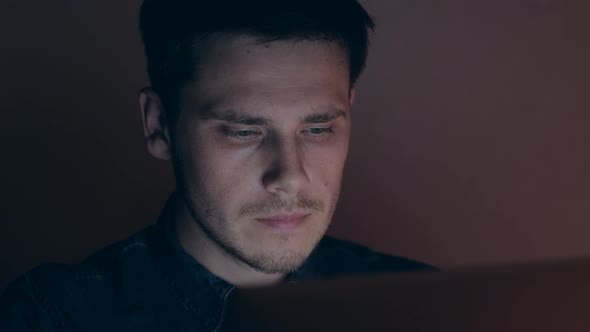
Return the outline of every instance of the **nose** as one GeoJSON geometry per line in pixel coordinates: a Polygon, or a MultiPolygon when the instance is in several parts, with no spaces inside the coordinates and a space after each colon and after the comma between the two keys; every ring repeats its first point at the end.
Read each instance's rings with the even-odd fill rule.
{"type": "Polygon", "coordinates": [[[296,139],[285,139],[275,138],[269,145],[268,152],[271,157],[268,166],[263,174],[262,181],[266,190],[271,193],[284,198],[295,197],[309,181],[304,165],[302,155],[302,149],[299,145],[296,139]]]}

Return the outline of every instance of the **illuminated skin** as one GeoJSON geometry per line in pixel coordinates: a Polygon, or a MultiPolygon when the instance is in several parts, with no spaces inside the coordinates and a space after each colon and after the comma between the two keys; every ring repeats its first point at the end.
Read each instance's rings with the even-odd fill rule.
{"type": "Polygon", "coordinates": [[[274,283],[302,264],[324,234],[330,222],[339,195],[343,169],[348,149],[350,129],[350,108],[354,94],[350,88],[348,62],[345,51],[335,43],[323,41],[277,41],[263,44],[253,37],[226,35],[209,41],[199,54],[200,64],[197,80],[181,89],[179,105],[180,113],[174,129],[170,127],[164,116],[161,100],[153,90],[146,88],[139,95],[148,150],[155,157],[173,161],[180,200],[176,204],[177,234],[185,250],[210,271],[234,285],[253,286],[274,283]]]}

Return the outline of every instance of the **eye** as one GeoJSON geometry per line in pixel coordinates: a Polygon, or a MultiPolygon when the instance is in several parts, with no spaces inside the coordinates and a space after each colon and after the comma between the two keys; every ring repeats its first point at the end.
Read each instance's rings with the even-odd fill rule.
{"type": "Polygon", "coordinates": [[[331,126],[329,127],[311,127],[303,130],[302,132],[306,135],[314,137],[323,137],[329,135],[333,133],[333,130],[331,126]]]}
{"type": "Polygon", "coordinates": [[[263,132],[259,129],[255,128],[239,128],[223,127],[222,130],[223,134],[233,139],[242,140],[247,140],[259,137],[262,133],[263,132]]]}

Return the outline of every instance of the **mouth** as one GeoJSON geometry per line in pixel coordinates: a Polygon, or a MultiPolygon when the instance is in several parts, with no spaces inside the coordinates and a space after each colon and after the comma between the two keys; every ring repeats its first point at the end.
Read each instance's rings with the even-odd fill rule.
{"type": "Polygon", "coordinates": [[[273,229],[281,231],[291,231],[296,229],[304,223],[307,218],[311,213],[294,213],[292,214],[279,214],[261,218],[256,218],[256,222],[257,221],[273,229]]]}

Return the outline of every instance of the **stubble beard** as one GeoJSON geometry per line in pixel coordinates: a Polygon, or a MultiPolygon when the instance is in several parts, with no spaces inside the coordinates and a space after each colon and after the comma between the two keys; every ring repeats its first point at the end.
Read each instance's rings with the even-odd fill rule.
{"type": "MultiPolygon", "coordinates": [[[[319,221],[322,227],[307,235],[306,241],[297,249],[290,248],[289,243],[294,235],[286,234],[277,234],[273,236],[272,245],[257,251],[247,247],[248,243],[241,244],[235,234],[227,231],[232,229],[231,221],[227,220],[213,202],[209,201],[196,202],[203,208],[202,218],[197,212],[195,204],[185,196],[185,202],[196,224],[212,242],[224,250],[227,254],[257,271],[267,274],[281,274],[294,272],[303,264],[324,235],[329,225],[329,220],[319,221]]],[[[276,200],[265,203],[261,202],[246,205],[240,210],[246,215],[262,211],[268,212],[280,206],[297,206],[312,209],[320,213],[325,209],[324,204],[320,201],[303,197],[296,203],[287,203],[276,200]]],[[[323,218],[331,218],[334,209],[333,202],[329,208],[329,214],[323,218]]]]}

